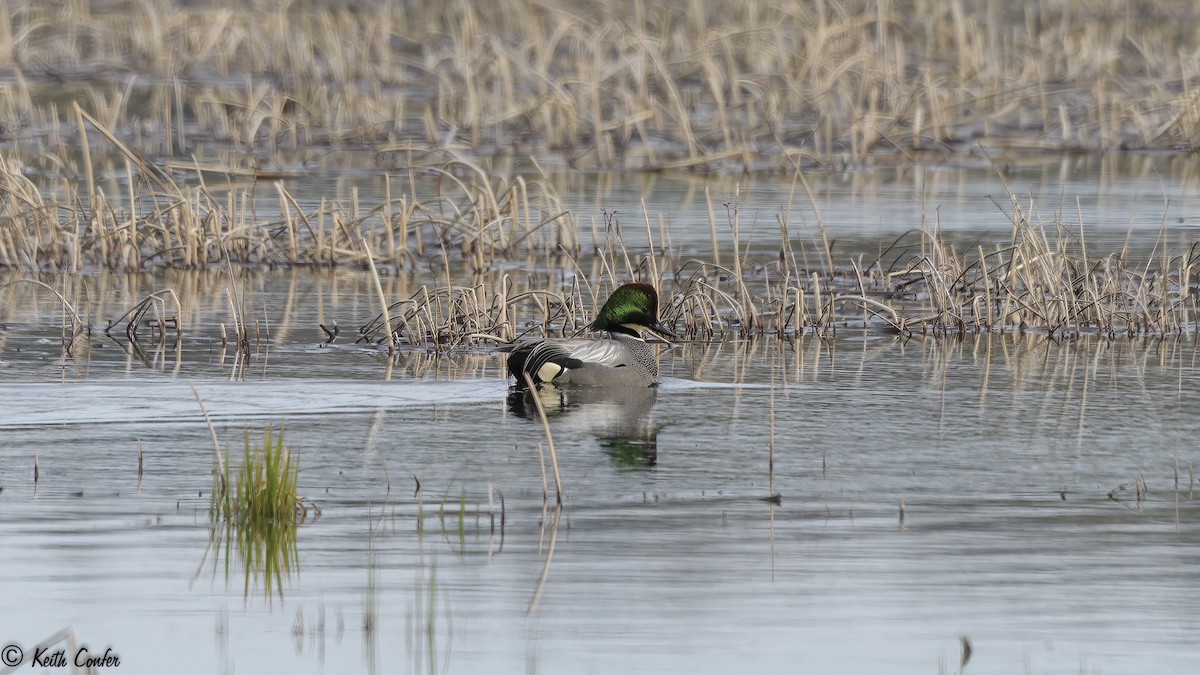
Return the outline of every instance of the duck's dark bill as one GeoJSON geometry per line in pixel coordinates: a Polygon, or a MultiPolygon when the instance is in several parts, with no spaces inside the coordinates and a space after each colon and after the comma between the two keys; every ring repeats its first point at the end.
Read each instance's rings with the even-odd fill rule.
{"type": "Polygon", "coordinates": [[[677,339],[679,337],[671,330],[660,323],[656,323],[643,335],[647,341],[655,341],[668,342],[667,338],[677,339]]]}

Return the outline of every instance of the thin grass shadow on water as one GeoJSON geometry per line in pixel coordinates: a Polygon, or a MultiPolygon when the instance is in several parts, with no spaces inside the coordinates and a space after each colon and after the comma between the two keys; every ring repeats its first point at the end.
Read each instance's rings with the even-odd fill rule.
{"type": "Polygon", "coordinates": [[[412,586],[412,595],[406,607],[405,618],[405,651],[410,655],[413,672],[425,672],[431,675],[448,669],[454,650],[454,625],[449,593],[438,585],[438,565],[436,559],[427,564],[422,557],[418,564],[412,586]]]}

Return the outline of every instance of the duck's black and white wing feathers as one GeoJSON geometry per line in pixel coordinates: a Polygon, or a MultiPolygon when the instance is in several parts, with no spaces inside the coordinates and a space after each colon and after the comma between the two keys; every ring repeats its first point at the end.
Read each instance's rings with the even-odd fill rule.
{"type": "Polygon", "coordinates": [[[520,346],[508,357],[508,370],[521,385],[524,379],[522,373],[528,373],[535,384],[547,382],[561,384],[573,382],[584,383],[591,381],[602,371],[625,368],[632,365],[633,358],[629,349],[617,340],[544,340],[520,346]]]}

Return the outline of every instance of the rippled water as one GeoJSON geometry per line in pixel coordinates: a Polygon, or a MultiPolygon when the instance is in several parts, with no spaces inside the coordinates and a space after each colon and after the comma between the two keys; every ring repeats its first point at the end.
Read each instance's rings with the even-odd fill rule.
{"type": "Polygon", "coordinates": [[[1052,342],[1008,336],[907,340],[843,330],[836,337],[682,346],[664,354],[662,386],[635,396],[573,393],[545,400],[565,494],[563,508],[545,507],[538,449],[546,435],[524,400],[510,400],[498,354],[406,355],[385,381],[385,360],[374,348],[320,345],[319,321],[355,326],[373,314],[373,297],[361,272],[254,275],[249,314],[271,324],[271,337],[244,366],[222,351],[215,326],[227,306],[218,281],[181,277],[126,281],[90,298],[94,325],[117,316],[150,287],[197,285],[182,344],[137,352],[95,333],[67,364],[59,360],[58,310],[46,297],[6,304],[0,345],[0,641],[27,649],[65,627],[93,653],[111,647],[122,659],[117,672],[675,672],[958,673],[963,637],[972,646],[969,673],[1200,672],[1194,595],[1200,579],[1200,487],[1195,476],[1200,345],[1193,340],[1052,342]],[[322,510],[297,533],[298,565],[274,597],[212,551],[207,517],[214,449],[195,396],[203,400],[223,445],[239,454],[244,431],[282,422],[301,463],[300,490],[322,510]]]}
{"type": "MultiPolygon", "coordinates": [[[[131,672],[157,672],[163,663],[186,663],[192,673],[228,669],[304,672],[356,670],[674,672],[809,668],[825,672],[926,672],[957,667],[960,634],[974,645],[971,672],[1146,672],[1187,672],[1198,666],[1191,595],[1197,580],[1197,503],[1193,498],[1195,345],[1064,345],[996,338],[954,346],[850,336],[790,345],[726,345],[706,355],[689,348],[667,357],[668,377],[648,401],[569,399],[550,419],[567,498],[554,532],[554,515],[543,516],[536,445],[543,429],[510,408],[501,379],[384,382],[360,377],[195,383],[223,437],[236,444],[241,424],[285,419],[288,442],[301,453],[301,491],[321,505],[321,519],[299,529],[299,571],[287,581],[283,599],[270,603],[206,557],[210,442],[190,389],[178,379],[141,373],[56,384],[3,384],[4,484],[0,499],[4,634],[26,645],[69,625],[82,643],[112,645],[131,672]],[[139,440],[146,459],[140,490],[136,471],[139,440]],[[35,492],[31,474],[35,451],[41,476],[35,492]],[[768,469],[774,412],[774,474],[768,469]],[[783,504],[767,503],[772,481],[783,504]]],[[[310,352],[303,361],[344,360],[336,352],[310,352]]]]}

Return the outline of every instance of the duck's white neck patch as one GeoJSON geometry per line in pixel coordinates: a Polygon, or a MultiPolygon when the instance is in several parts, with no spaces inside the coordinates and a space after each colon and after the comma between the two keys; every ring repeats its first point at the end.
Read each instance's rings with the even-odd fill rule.
{"type": "Polygon", "coordinates": [[[645,340],[646,336],[651,331],[646,327],[638,324],[630,323],[625,323],[620,325],[631,330],[641,339],[645,340]]]}

